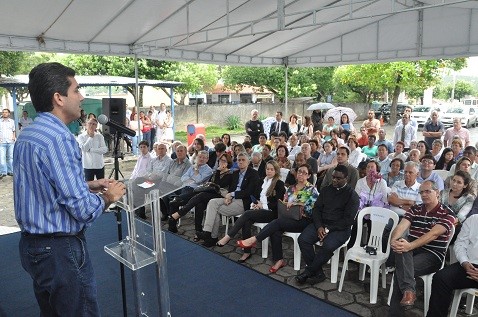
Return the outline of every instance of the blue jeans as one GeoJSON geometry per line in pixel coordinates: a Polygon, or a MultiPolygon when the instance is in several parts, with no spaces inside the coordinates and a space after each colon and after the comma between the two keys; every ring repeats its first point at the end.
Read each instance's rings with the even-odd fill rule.
{"type": "Polygon", "coordinates": [[[335,250],[345,243],[351,234],[351,229],[336,231],[330,231],[325,238],[321,247],[315,246],[315,243],[319,241],[317,230],[314,224],[312,222],[303,230],[298,239],[298,243],[303,257],[307,265],[306,270],[312,275],[323,274],[322,266],[328,262],[333,255],[335,250]]]}
{"type": "Polygon", "coordinates": [[[138,151],[139,151],[138,147],[139,141],[140,136],[134,136],[131,138],[132,142],[132,151],[133,155],[138,155],[138,151]]]}
{"type": "Polygon", "coordinates": [[[96,283],[92,265],[88,254],[85,236],[81,233],[75,236],[67,236],[57,237],[22,234],[19,245],[22,267],[29,273],[33,280],[34,292],[41,311],[41,316],[100,316],[99,307],[97,301],[96,283]]]}
{"type": "Polygon", "coordinates": [[[1,175],[5,175],[8,173],[12,173],[13,171],[12,165],[13,157],[13,153],[14,143],[1,143],[0,146],[0,173],[1,175]]]}

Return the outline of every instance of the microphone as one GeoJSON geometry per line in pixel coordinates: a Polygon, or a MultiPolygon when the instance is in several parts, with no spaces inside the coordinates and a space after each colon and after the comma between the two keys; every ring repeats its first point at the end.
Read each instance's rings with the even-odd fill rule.
{"type": "Polygon", "coordinates": [[[102,114],[98,116],[98,122],[102,124],[102,125],[106,125],[117,130],[118,132],[126,134],[133,137],[137,133],[133,130],[120,123],[110,120],[109,119],[106,115],[102,114]]]}

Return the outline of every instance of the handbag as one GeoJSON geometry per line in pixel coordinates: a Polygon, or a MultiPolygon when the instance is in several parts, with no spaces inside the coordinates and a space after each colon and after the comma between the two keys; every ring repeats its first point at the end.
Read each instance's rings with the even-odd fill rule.
{"type": "Polygon", "coordinates": [[[303,206],[299,205],[294,205],[289,208],[287,208],[287,204],[281,201],[278,201],[278,218],[286,218],[295,220],[299,220],[302,218],[303,214],[303,206]]]}
{"type": "Polygon", "coordinates": [[[220,196],[220,189],[219,185],[216,184],[211,182],[207,182],[207,183],[202,184],[197,187],[192,191],[195,193],[200,193],[205,192],[219,194],[220,196]]]}

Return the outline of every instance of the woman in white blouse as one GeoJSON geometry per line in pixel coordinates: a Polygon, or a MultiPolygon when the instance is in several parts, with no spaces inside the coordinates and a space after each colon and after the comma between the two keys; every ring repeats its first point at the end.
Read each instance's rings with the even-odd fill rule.
{"type": "Polygon", "coordinates": [[[360,162],[365,160],[366,159],[366,155],[362,153],[361,149],[358,145],[356,138],[352,137],[348,139],[347,143],[350,150],[349,160],[349,164],[357,168],[360,162]]]}

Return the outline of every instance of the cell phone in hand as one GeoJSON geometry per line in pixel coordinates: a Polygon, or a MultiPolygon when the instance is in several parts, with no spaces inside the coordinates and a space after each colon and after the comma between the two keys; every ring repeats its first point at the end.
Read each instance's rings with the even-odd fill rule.
{"type": "Polygon", "coordinates": [[[258,202],[258,200],[254,197],[256,196],[250,195],[251,202],[254,204],[257,204],[258,202]]]}

